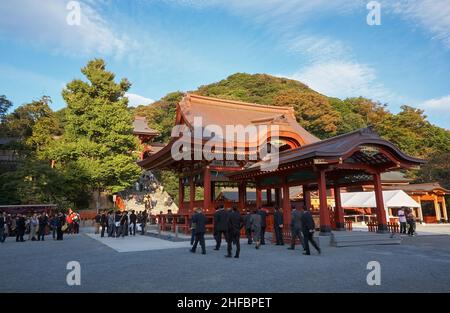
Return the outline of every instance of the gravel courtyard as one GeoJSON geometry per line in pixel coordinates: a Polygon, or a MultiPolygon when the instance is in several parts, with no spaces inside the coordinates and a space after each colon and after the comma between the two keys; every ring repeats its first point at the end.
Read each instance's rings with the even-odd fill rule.
{"type": "Polygon", "coordinates": [[[121,252],[86,234],[66,235],[64,241],[53,241],[50,237],[44,242],[32,242],[16,243],[13,238],[8,238],[4,244],[0,244],[0,292],[195,292],[345,292],[450,292],[450,235],[433,235],[413,237],[404,237],[401,245],[351,247],[337,248],[328,246],[328,238],[321,237],[322,256],[312,250],[313,256],[302,256],[300,250],[286,250],[287,246],[267,245],[258,250],[242,241],[241,259],[228,259],[224,257],[225,247],[218,251],[213,251],[210,240],[206,255],[189,253],[189,242],[177,242],[172,245],[166,243],[158,248],[158,239],[147,236],[140,236],[109,240],[121,241],[114,245],[123,247],[132,246],[138,250],[142,242],[144,251],[121,252]],[[69,261],[78,261],[81,266],[81,286],[67,286],[66,276],[70,272],[65,268],[69,261]],[[369,271],[366,267],[369,261],[378,261],[381,265],[381,286],[369,286],[365,280],[369,271]]]}

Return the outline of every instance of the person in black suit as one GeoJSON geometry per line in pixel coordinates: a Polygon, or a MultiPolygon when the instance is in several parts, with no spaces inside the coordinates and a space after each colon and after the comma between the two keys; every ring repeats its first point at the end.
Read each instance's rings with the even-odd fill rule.
{"type": "Polygon", "coordinates": [[[100,218],[101,232],[101,237],[104,237],[105,231],[107,227],[108,223],[108,217],[106,211],[103,211],[100,218]]]}
{"type": "Polygon", "coordinates": [[[234,243],[236,246],[236,251],[235,258],[239,258],[240,252],[240,231],[243,226],[243,220],[236,206],[234,206],[232,210],[229,214],[228,222],[228,226],[227,255],[224,257],[232,257],[232,244],[234,243]]]}
{"type": "Polygon", "coordinates": [[[192,249],[190,249],[190,252],[195,253],[196,251],[197,246],[199,242],[202,250],[202,254],[206,254],[205,241],[204,235],[206,230],[205,226],[206,224],[206,218],[201,209],[197,208],[195,213],[192,217],[192,223],[195,227],[195,240],[192,249]]]}
{"type": "Polygon", "coordinates": [[[141,235],[144,235],[145,233],[145,228],[147,223],[148,217],[148,215],[147,211],[144,211],[142,214],[142,222],[141,226],[142,232],[141,230],[141,235]]]}
{"type": "Polygon", "coordinates": [[[297,210],[295,206],[292,206],[291,217],[291,225],[290,223],[291,231],[291,246],[287,249],[292,250],[296,249],[295,248],[295,244],[297,237],[305,250],[304,240],[305,242],[305,240],[302,235],[302,219],[303,211],[297,210]]]}
{"type": "Polygon", "coordinates": [[[120,222],[121,232],[121,236],[123,239],[125,235],[128,235],[128,212],[126,211],[124,211],[121,217],[120,222]]]}
{"type": "Polygon", "coordinates": [[[132,212],[129,217],[130,221],[130,228],[131,226],[130,234],[130,236],[132,231],[132,235],[135,236],[136,230],[137,215],[136,215],[134,210],[132,210],[132,212]]]}
{"type": "Polygon", "coordinates": [[[284,245],[283,234],[283,214],[278,206],[277,205],[274,209],[274,226],[276,241],[276,245],[284,245]]]}
{"type": "Polygon", "coordinates": [[[267,225],[266,221],[267,215],[266,211],[264,210],[260,207],[258,210],[258,213],[261,217],[261,230],[260,234],[261,238],[261,245],[265,245],[265,230],[267,225]]]}
{"type": "Polygon", "coordinates": [[[40,240],[44,241],[44,237],[46,232],[46,228],[49,222],[49,220],[47,215],[44,211],[38,219],[39,221],[38,240],[39,242],[40,240]]]}
{"type": "Polygon", "coordinates": [[[190,222],[191,238],[190,242],[191,246],[194,244],[195,238],[195,223],[194,225],[191,218],[190,222]]]}
{"type": "Polygon", "coordinates": [[[302,253],[305,255],[310,255],[309,242],[311,242],[311,243],[318,252],[320,254],[321,254],[321,250],[318,246],[316,242],[314,241],[313,237],[315,229],[315,224],[311,213],[307,210],[306,206],[305,209],[302,215],[301,219],[302,225],[302,229],[304,240],[304,247],[305,251],[302,253]]]}
{"type": "Polygon", "coordinates": [[[66,219],[64,215],[60,212],[58,215],[57,226],[57,236],[56,240],[63,240],[63,232],[62,228],[65,224],[66,223],[66,219]]]}
{"type": "Polygon", "coordinates": [[[6,237],[6,233],[5,230],[7,225],[6,224],[6,214],[0,212],[0,242],[4,242],[6,237]]]}
{"type": "Polygon", "coordinates": [[[21,214],[19,214],[16,220],[16,241],[19,242],[24,242],[24,238],[23,237],[25,233],[26,223],[24,216],[21,214]]]}
{"type": "Polygon", "coordinates": [[[223,205],[220,205],[215,213],[214,218],[214,231],[216,243],[216,246],[214,250],[219,250],[221,245],[222,238],[222,234],[226,240],[227,236],[228,222],[229,212],[225,211],[223,205]]]}

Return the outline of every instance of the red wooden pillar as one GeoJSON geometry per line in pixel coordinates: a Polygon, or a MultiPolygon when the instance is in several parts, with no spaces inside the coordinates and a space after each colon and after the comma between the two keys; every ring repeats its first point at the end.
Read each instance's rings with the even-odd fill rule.
{"type": "Polygon", "coordinates": [[[280,198],[280,188],[275,188],[275,205],[279,207],[282,207],[282,204],[280,200],[281,196],[280,198]]]}
{"type": "Polygon", "coordinates": [[[259,209],[262,205],[262,191],[261,189],[257,187],[256,190],[256,208],[259,209]]]}
{"type": "Polygon", "coordinates": [[[211,200],[211,175],[210,171],[209,166],[206,166],[204,170],[204,175],[203,179],[204,185],[204,193],[203,210],[206,212],[208,212],[210,208],[211,200]]]}
{"type": "Polygon", "coordinates": [[[272,197],[271,190],[270,188],[266,190],[266,196],[267,204],[269,207],[272,203],[272,197]]]}
{"type": "Polygon", "coordinates": [[[184,190],[183,179],[181,176],[179,179],[179,202],[178,206],[180,211],[183,212],[184,212],[184,207],[183,209],[184,201],[184,190]]]}
{"type": "Polygon", "coordinates": [[[331,231],[330,218],[330,214],[327,203],[326,184],[325,170],[321,169],[319,172],[319,179],[318,184],[319,190],[320,212],[320,235],[330,235],[331,231]]]}
{"type": "Polygon", "coordinates": [[[282,199],[283,217],[283,222],[286,228],[289,224],[290,226],[291,212],[291,207],[289,193],[289,188],[288,184],[284,183],[282,187],[283,195],[282,199]]]}
{"type": "Polygon", "coordinates": [[[192,214],[194,209],[195,193],[195,183],[192,176],[189,177],[190,189],[189,187],[190,193],[190,198],[189,213],[192,214]]]}
{"type": "Polygon", "coordinates": [[[215,182],[211,181],[211,199],[210,197],[211,201],[211,207],[214,207],[215,203],[216,197],[215,182]]]}
{"type": "Polygon", "coordinates": [[[311,196],[310,191],[306,185],[304,185],[302,186],[303,192],[303,196],[304,206],[309,209],[311,209],[311,196]]]}
{"type": "Polygon", "coordinates": [[[383,195],[382,192],[381,177],[379,172],[373,174],[374,185],[374,189],[376,201],[376,205],[377,205],[376,211],[378,226],[378,231],[376,231],[380,233],[384,233],[388,232],[387,222],[386,217],[386,213],[384,205],[383,195]]]}
{"type": "Polygon", "coordinates": [[[239,194],[238,207],[241,212],[243,212],[246,208],[246,203],[245,199],[246,195],[246,186],[245,182],[239,182],[238,187],[238,196],[239,194]]]}
{"type": "Polygon", "coordinates": [[[335,205],[335,214],[336,230],[340,231],[344,231],[345,229],[344,211],[342,207],[341,200],[340,189],[338,186],[334,186],[334,191],[335,205]]]}

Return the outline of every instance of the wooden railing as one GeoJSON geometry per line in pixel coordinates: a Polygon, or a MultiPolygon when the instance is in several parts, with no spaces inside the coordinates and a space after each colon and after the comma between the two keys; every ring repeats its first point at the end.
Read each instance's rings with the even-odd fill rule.
{"type": "MultiPolygon", "coordinates": [[[[394,233],[399,233],[399,224],[397,223],[393,223],[389,222],[388,224],[387,222],[388,231],[394,233]]],[[[370,232],[377,232],[378,230],[378,223],[374,221],[369,221],[371,222],[367,223],[369,233],[370,232]]]]}
{"type": "MultiPolygon", "coordinates": [[[[191,217],[189,214],[159,214],[150,218],[152,224],[157,224],[160,231],[166,231],[182,233],[187,234],[191,233],[190,225],[191,217]]],[[[207,224],[205,225],[206,233],[212,233],[213,229],[213,214],[205,214],[207,219],[207,224]]]]}

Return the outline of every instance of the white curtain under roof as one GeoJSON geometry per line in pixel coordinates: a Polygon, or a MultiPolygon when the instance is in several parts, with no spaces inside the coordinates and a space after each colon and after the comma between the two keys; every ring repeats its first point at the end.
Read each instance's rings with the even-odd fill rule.
{"type": "MultiPolygon", "coordinates": [[[[363,208],[376,208],[376,203],[375,192],[359,192],[341,193],[342,207],[363,208]]],[[[402,190],[390,190],[388,191],[383,191],[383,196],[384,204],[385,208],[390,208],[407,207],[412,208],[421,207],[418,203],[402,190]]]]}

